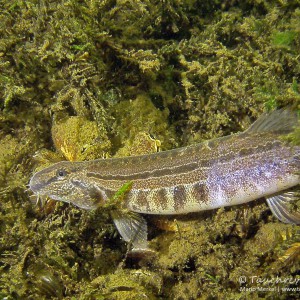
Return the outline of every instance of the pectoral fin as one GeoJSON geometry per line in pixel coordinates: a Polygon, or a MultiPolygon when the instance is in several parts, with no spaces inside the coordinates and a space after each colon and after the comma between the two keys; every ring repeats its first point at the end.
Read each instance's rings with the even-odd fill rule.
{"type": "Polygon", "coordinates": [[[273,214],[281,221],[285,223],[300,224],[300,212],[292,208],[292,204],[298,200],[299,200],[299,192],[293,191],[289,191],[282,194],[273,196],[266,199],[269,206],[273,214]]]}
{"type": "Polygon", "coordinates": [[[133,212],[124,212],[117,210],[111,212],[112,218],[115,225],[118,231],[124,240],[132,244],[133,248],[131,251],[149,251],[148,245],[147,236],[147,225],[146,221],[140,214],[133,212]]]}

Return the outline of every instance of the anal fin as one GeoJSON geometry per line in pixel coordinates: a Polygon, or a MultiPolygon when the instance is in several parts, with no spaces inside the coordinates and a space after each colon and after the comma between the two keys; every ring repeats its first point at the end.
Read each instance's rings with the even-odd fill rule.
{"type": "Polygon", "coordinates": [[[269,206],[273,214],[281,221],[285,223],[298,224],[300,224],[300,213],[299,209],[297,210],[292,207],[293,203],[297,203],[295,202],[299,200],[299,191],[287,191],[287,192],[269,197],[266,199],[269,206]]]}

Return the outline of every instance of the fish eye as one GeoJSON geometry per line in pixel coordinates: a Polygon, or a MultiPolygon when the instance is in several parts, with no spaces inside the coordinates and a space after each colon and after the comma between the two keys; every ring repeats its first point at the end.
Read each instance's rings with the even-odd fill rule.
{"type": "Polygon", "coordinates": [[[67,173],[65,170],[62,169],[59,169],[59,171],[58,169],[56,173],[57,177],[61,177],[59,178],[64,177],[68,174],[67,173]]]}

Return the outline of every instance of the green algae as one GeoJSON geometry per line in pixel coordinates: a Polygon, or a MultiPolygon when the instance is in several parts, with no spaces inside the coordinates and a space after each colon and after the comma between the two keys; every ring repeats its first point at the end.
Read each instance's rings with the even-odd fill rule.
{"type": "MultiPolygon", "coordinates": [[[[230,1],[167,1],[160,2],[142,1],[75,1],[65,0],[58,3],[51,1],[2,1],[0,15],[0,69],[0,196],[0,297],[8,299],[62,298],[67,299],[154,299],[245,298],[250,295],[240,291],[240,276],[282,277],[299,275],[299,259],[283,263],[279,259],[291,245],[300,240],[297,227],[276,222],[265,203],[259,203],[177,218],[177,232],[161,232],[149,221],[151,246],[157,251],[157,257],[151,261],[143,260],[137,264],[129,260],[124,264],[126,245],[120,239],[106,211],[85,212],[62,203],[50,204],[44,209],[32,205],[26,187],[34,168],[39,167],[34,158],[36,151],[43,148],[56,151],[60,156],[67,154],[67,159],[92,159],[105,156],[147,153],[155,151],[149,137],[159,140],[163,150],[192,143],[246,129],[262,111],[288,106],[300,109],[299,89],[300,17],[299,1],[246,1],[241,4],[230,1]]],[[[274,292],[258,292],[249,294],[254,298],[286,298],[287,294],[274,292]]],[[[294,142],[299,144],[299,133],[295,133],[294,142]]],[[[288,297],[297,297],[297,292],[289,292],[288,297]]]]}
{"type": "Polygon", "coordinates": [[[274,33],[274,35],[272,37],[272,42],[275,46],[289,49],[296,36],[296,32],[292,31],[287,31],[285,32],[280,32],[274,33]]]}

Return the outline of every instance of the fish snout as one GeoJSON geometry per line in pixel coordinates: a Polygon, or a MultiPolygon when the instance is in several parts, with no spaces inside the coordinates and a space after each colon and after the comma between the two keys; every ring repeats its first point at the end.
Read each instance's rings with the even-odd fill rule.
{"type": "Polygon", "coordinates": [[[30,190],[36,194],[40,192],[39,191],[44,187],[44,184],[40,182],[39,176],[36,175],[38,174],[34,174],[30,180],[29,185],[30,190]]]}

